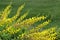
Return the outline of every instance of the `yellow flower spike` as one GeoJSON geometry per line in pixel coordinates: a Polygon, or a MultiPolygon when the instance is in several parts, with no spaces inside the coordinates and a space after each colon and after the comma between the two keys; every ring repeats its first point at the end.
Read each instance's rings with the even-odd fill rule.
{"type": "Polygon", "coordinates": [[[25,5],[25,3],[19,7],[17,11],[17,14],[19,14],[24,7],[25,5]]]}
{"type": "Polygon", "coordinates": [[[44,17],[44,19],[47,18],[42,16],[40,17],[34,17],[27,19],[20,23],[20,26],[27,26],[28,25],[29,26],[35,23],[36,22],[41,21],[39,20],[43,20],[44,17]]]}
{"type": "Polygon", "coordinates": [[[24,7],[26,5],[24,4],[20,6],[17,11],[16,15],[11,18],[10,20],[13,21],[17,19],[17,18],[20,14],[20,13],[24,7]]]}
{"type": "Polygon", "coordinates": [[[11,10],[10,11],[11,5],[11,4],[7,6],[4,10],[2,16],[3,20],[5,20],[10,12],[11,10]]]}
{"type": "Polygon", "coordinates": [[[41,32],[39,32],[39,29],[47,25],[51,22],[51,20],[45,21],[45,22],[43,22],[42,24],[37,25],[37,27],[34,27],[33,29],[30,30],[28,30],[28,27],[30,27],[33,24],[37,22],[46,19],[47,17],[46,16],[41,16],[41,17],[32,17],[33,18],[25,19],[25,20],[23,20],[28,15],[28,11],[23,15],[20,18],[18,18],[22,10],[24,8],[25,4],[22,5],[18,8],[16,15],[13,16],[12,18],[8,18],[8,14],[11,12],[11,9],[10,8],[11,8],[11,4],[6,7],[6,9],[3,10],[3,12],[1,13],[3,15],[0,15],[1,16],[0,19],[2,19],[0,20],[0,26],[2,26],[0,27],[1,28],[1,27],[4,27],[4,29],[1,29],[2,31],[0,31],[0,36],[5,39],[7,39],[7,40],[11,38],[11,40],[12,40],[11,36],[12,37],[12,35],[15,35],[15,36],[13,36],[13,40],[24,40],[26,38],[26,40],[55,40],[56,39],[56,35],[58,34],[56,33],[55,28],[50,28],[46,30],[43,30],[41,32]],[[21,28],[26,27],[27,30],[24,29],[24,30],[23,30],[19,28],[20,26],[21,28]],[[25,32],[19,35],[20,31],[21,30],[21,32],[25,32]],[[17,32],[18,36],[17,35],[15,35],[17,32]],[[4,33],[6,33],[7,35],[5,35],[4,33]],[[4,36],[2,37],[2,35],[4,36]],[[18,28],[15,28],[18,27],[18,28]],[[15,26],[17,26],[15,27],[15,26]],[[26,32],[26,31],[28,31],[26,32]],[[8,36],[9,35],[9,37],[8,36]],[[2,13],[3,13],[3,14],[2,13]],[[3,35],[4,34],[4,35],[3,35]],[[15,37],[16,36],[16,37],[15,37]],[[17,38],[16,38],[17,37],[17,38]]]}
{"type": "Polygon", "coordinates": [[[25,34],[24,32],[22,35],[22,38],[25,34]]]}
{"type": "Polygon", "coordinates": [[[20,28],[16,30],[15,29],[15,33],[16,33],[21,30],[20,28]]]}
{"type": "Polygon", "coordinates": [[[6,22],[4,21],[7,20],[8,15],[11,11],[10,7],[11,9],[11,5],[12,4],[8,5],[2,12],[0,20],[1,18],[0,23],[0,25],[2,25],[6,22]]]}
{"type": "Polygon", "coordinates": [[[24,15],[20,17],[14,25],[15,27],[21,24],[18,24],[27,16],[29,11],[27,11],[24,15]]]}
{"type": "Polygon", "coordinates": [[[52,40],[55,40],[56,38],[57,33],[56,32],[52,34],[50,34],[52,40]]]}
{"type": "Polygon", "coordinates": [[[23,13],[25,14],[21,16],[17,21],[17,23],[21,22],[21,20],[22,20],[28,15],[29,11],[25,12],[27,13],[23,13]]]}
{"type": "Polygon", "coordinates": [[[52,37],[57,35],[57,33],[56,33],[55,33],[50,36],[52,37]]]}
{"type": "Polygon", "coordinates": [[[24,33],[21,35],[18,36],[23,40],[24,39],[22,38],[27,36],[25,34],[27,33],[24,33]]]}
{"type": "Polygon", "coordinates": [[[6,27],[6,31],[10,33],[10,34],[14,34],[14,29],[13,31],[12,26],[11,26],[7,28],[6,27]]]}
{"type": "Polygon", "coordinates": [[[6,29],[8,32],[12,27],[11,26],[6,29]]]}
{"type": "Polygon", "coordinates": [[[31,31],[30,29],[30,33],[37,32],[38,32],[38,30],[46,25],[48,25],[51,21],[52,20],[47,20],[49,21],[46,21],[39,25],[35,28],[34,27],[31,31]]]}
{"type": "Polygon", "coordinates": [[[9,32],[10,34],[14,34],[15,33],[14,30],[10,30],[9,32]]]}
{"type": "MultiPolygon", "coordinates": [[[[35,32],[35,33],[31,33],[31,34],[26,35],[27,38],[30,38],[34,40],[51,40],[52,39],[53,40],[54,39],[55,40],[56,36],[55,28],[51,28],[47,30],[45,30],[41,32],[35,32]],[[54,29],[53,31],[52,29],[54,29]],[[53,33],[54,31],[55,33],[53,33]],[[52,35],[54,35],[52,36],[52,35]],[[52,31],[52,32],[51,32],[52,31]],[[52,33],[52,34],[51,34],[52,33]]],[[[23,37],[24,38],[24,37],[23,37]]]]}

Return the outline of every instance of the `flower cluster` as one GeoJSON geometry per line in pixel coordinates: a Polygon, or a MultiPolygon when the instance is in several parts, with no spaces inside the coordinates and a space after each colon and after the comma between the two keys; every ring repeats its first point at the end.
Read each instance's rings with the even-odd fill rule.
{"type": "Polygon", "coordinates": [[[39,31],[40,28],[42,28],[47,25],[50,24],[51,20],[46,18],[48,17],[47,16],[43,16],[45,15],[41,16],[37,17],[39,16],[35,17],[37,16],[30,18],[26,19],[24,18],[28,15],[29,11],[25,11],[27,12],[23,14],[25,15],[20,16],[20,14],[25,5],[26,4],[21,5],[18,9],[16,15],[15,15],[10,18],[8,16],[10,13],[12,9],[11,10],[12,4],[11,4],[9,5],[1,12],[0,13],[1,13],[0,17],[1,15],[0,20],[0,39],[3,40],[26,40],[24,39],[29,40],[55,40],[56,38],[57,32],[54,30],[56,30],[54,26],[54,29],[53,27],[45,30],[39,31]],[[42,21],[44,22],[39,24],[35,27],[34,25],[33,27],[32,25],[40,21],[42,21]],[[31,25],[32,26],[32,27],[30,30],[31,25]]]}
{"type": "Polygon", "coordinates": [[[56,28],[52,28],[45,30],[41,32],[37,32],[25,35],[25,38],[29,40],[55,40],[56,38],[57,33],[55,31],[56,28]]]}

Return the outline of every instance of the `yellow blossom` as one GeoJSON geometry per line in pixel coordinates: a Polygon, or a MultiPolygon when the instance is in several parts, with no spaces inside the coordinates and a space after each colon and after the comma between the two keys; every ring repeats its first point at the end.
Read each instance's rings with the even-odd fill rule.
{"type": "Polygon", "coordinates": [[[31,29],[29,33],[37,32],[40,28],[44,27],[44,26],[49,24],[51,20],[47,20],[49,21],[46,21],[41,24],[40,24],[35,28],[31,29]]]}
{"type": "Polygon", "coordinates": [[[20,26],[26,26],[26,27],[31,25],[35,23],[36,22],[41,21],[39,20],[43,20],[47,17],[43,16],[40,16],[42,17],[34,17],[27,19],[20,23],[20,26]]]}
{"type": "MultiPolygon", "coordinates": [[[[28,40],[32,39],[33,40],[55,40],[56,36],[55,28],[50,28],[50,29],[42,31],[43,32],[37,32],[26,35],[26,37],[30,39],[28,40]],[[51,35],[51,33],[52,33],[52,34],[51,35]],[[53,35],[53,36],[52,37],[52,35],[53,35]],[[30,37],[28,37],[28,36],[29,36],[30,37]]],[[[23,37],[24,39],[24,36],[23,37]]]]}

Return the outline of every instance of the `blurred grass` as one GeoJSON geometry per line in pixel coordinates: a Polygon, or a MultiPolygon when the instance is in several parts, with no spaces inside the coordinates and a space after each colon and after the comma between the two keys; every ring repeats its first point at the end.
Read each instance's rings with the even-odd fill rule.
{"type": "Polygon", "coordinates": [[[60,19],[60,0],[6,0],[0,0],[0,11],[4,9],[8,4],[10,4],[11,1],[12,1],[12,7],[13,5],[12,9],[11,14],[9,17],[13,16],[15,14],[18,7],[19,6],[24,3],[26,3],[26,5],[22,13],[21,12],[21,16],[25,11],[26,10],[30,9],[30,12],[27,18],[29,18],[33,16],[40,15],[47,15],[45,14],[50,15],[52,15],[53,21],[50,26],[54,24],[55,25],[56,25],[60,26],[60,21],[59,23],[60,19]]]}

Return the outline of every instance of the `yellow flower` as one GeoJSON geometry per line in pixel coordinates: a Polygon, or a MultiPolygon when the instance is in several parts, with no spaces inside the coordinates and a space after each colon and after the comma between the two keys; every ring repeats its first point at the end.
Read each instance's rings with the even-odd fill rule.
{"type": "MultiPolygon", "coordinates": [[[[55,28],[56,30],[55,26],[54,28],[51,28],[47,30],[45,30],[41,32],[37,32],[26,35],[26,37],[30,40],[30,39],[35,40],[55,40],[56,36],[55,28]],[[51,33],[52,33],[52,34],[51,35],[51,33]]],[[[23,37],[24,39],[24,36],[23,37]]]]}
{"type": "Polygon", "coordinates": [[[2,16],[3,19],[1,20],[5,20],[10,12],[11,10],[10,11],[11,5],[11,4],[7,6],[2,13],[3,13],[2,16]]]}
{"type": "Polygon", "coordinates": [[[20,29],[16,29],[15,32],[16,33],[20,31],[22,29],[18,28],[20,29]]]}
{"type": "Polygon", "coordinates": [[[35,28],[33,28],[32,31],[31,29],[29,33],[38,32],[38,30],[46,25],[48,25],[49,24],[51,20],[47,20],[49,21],[46,21],[41,24],[40,24],[35,28]]]}
{"type": "Polygon", "coordinates": [[[20,27],[23,26],[24,26],[28,27],[36,22],[41,21],[39,20],[43,20],[47,17],[44,16],[40,16],[42,17],[34,17],[27,19],[20,23],[20,27]]]}

